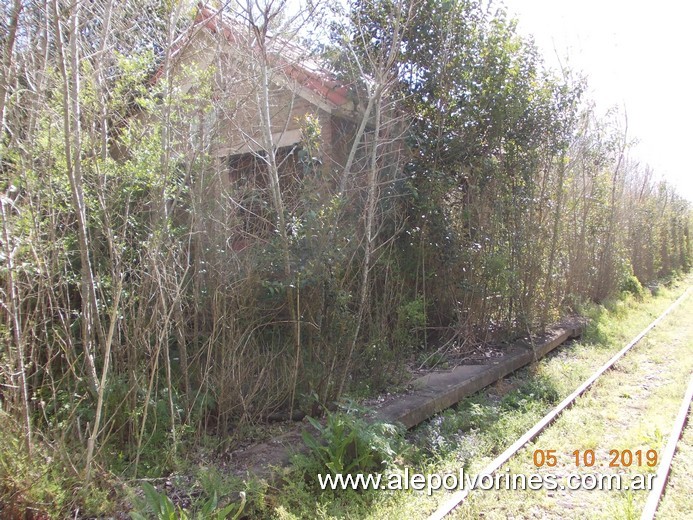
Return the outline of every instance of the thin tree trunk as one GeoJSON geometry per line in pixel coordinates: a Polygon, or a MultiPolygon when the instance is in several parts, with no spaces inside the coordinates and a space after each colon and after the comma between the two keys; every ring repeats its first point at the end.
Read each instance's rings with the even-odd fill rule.
{"type": "Polygon", "coordinates": [[[99,433],[102,415],[106,384],[109,371],[112,344],[118,319],[120,297],[122,292],[123,282],[121,277],[118,281],[114,295],[114,299],[110,317],[109,329],[105,341],[105,345],[104,362],[102,370],[98,393],[96,410],[91,433],[87,443],[86,472],[85,480],[89,483],[91,475],[91,467],[97,438],[99,433]]]}
{"type": "Polygon", "coordinates": [[[364,259],[362,268],[361,285],[359,301],[359,308],[354,331],[345,364],[338,392],[339,396],[343,392],[350,369],[368,302],[371,264],[372,260],[373,228],[377,200],[378,148],[382,114],[382,105],[381,101],[384,87],[381,83],[376,88],[374,96],[375,124],[368,176],[368,190],[364,228],[365,232],[364,259]]]}
{"type": "Polygon", "coordinates": [[[295,358],[290,403],[290,416],[293,412],[301,356],[300,317],[297,313],[298,299],[298,287],[292,282],[292,273],[290,245],[285,216],[285,211],[279,176],[279,169],[276,160],[276,151],[272,131],[272,118],[270,104],[270,75],[266,45],[266,25],[270,15],[266,13],[263,27],[254,26],[255,34],[260,46],[260,50],[257,61],[260,78],[260,87],[258,91],[258,105],[260,109],[261,124],[263,136],[264,159],[267,166],[273,208],[276,214],[276,229],[280,239],[283,258],[285,281],[289,284],[286,288],[286,296],[291,320],[294,325],[294,354],[295,358]]]}
{"type": "Polygon", "coordinates": [[[58,4],[57,0],[53,0],[53,10],[56,35],[56,45],[59,55],[59,65],[62,77],[64,139],[65,143],[66,165],[77,222],[81,265],[82,327],[82,342],[85,354],[91,392],[96,396],[99,388],[99,382],[95,367],[94,354],[99,328],[94,279],[89,249],[89,241],[80,156],[82,152],[79,93],[80,87],[78,45],[78,24],[80,4],[76,3],[70,16],[70,64],[66,56],[58,4]]]}
{"type": "Polygon", "coordinates": [[[14,0],[13,7],[10,16],[5,46],[2,50],[3,54],[2,59],[2,67],[0,81],[0,138],[4,134],[6,119],[6,110],[9,82],[10,82],[13,54],[20,13],[22,9],[21,0],[14,0]]]}
{"type": "Polygon", "coordinates": [[[560,230],[561,218],[563,203],[563,189],[567,159],[564,152],[560,158],[560,163],[558,171],[558,183],[556,191],[556,201],[555,210],[553,218],[553,226],[548,264],[544,289],[544,301],[541,319],[541,326],[545,327],[548,320],[548,313],[551,306],[552,298],[551,294],[553,281],[553,272],[560,230]]]}
{"type": "Polygon", "coordinates": [[[32,454],[32,428],[30,414],[29,396],[26,369],[26,350],[22,335],[22,325],[20,315],[20,300],[14,278],[15,271],[14,258],[15,252],[12,248],[8,228],[8,219],[7,202],[4,196],[0,194],[0,213],[3,223],[3,240],[5,247],[5,255],[7,259],[7,282],[9,299],[6,303],[15,350],[17,355],[15,360],[10,358],[11,363],[17,366],[20,380],[22,417],[24,424],[26,448],[30,458],[32,454]]]}

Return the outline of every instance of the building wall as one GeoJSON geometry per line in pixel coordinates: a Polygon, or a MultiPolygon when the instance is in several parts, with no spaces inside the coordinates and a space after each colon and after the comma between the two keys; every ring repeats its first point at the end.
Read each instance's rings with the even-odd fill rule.
{"type": "MultiPolygon", "coordinates": [[[[197,32],[177,56],[175,69],[176,85],[190,96],[193,115],[197,96],[199,103],[199,118],[205,121],[204,133],[209,144],[206,150],[213,159],[211,168],[215,171],[213,191],[228,229],[237,230],[228,238],[233,249],[239,251],[273,235],[273,217],[268,201],[267,188],[269,181],[263,157],[266,153],[260,103],[262,86],[256,57],[241,48],[232,47],[226,39],[204,29],[197,32]],[[202,87],[201,77],[210,82],[208,88],[202,87]]],[[[353,139],[356,126],[354,122],[335,114],[327,101],[319,99],[276,68],[270,70],[269,92],[271,129],[277,162],[281,164],[279,173],[284,205],[288,214],[299,213],[306,203],[320,207],[336,192],[353,139]],[[309,162],[314,154],[307,155],[302,146],[302,130],[306,116],[317,118],[320,124],[321,144],[315,162],[309,162]],[[304,198],[311,193],[309,202],[304,198]]]]}
{"type": "MultiPolygon", "coordinates": [[[[266,139],[263,132],[263,120],[261,110],[262,90],[259,58],[251,50],[238,45],[232,46],[225,37],[203,29],[196,32],[177,58],[176,77],[181,89],[193,95],[200,90],[196,83],[206,70],[211,77],[212,114],[207,117],[208,133],[213,134],[211,152],[213,156],[222,157],[251,152],[262,152],[266,147],[266,139]]],[[[276,148],[299,144],[302,138],[301,131],[305,117],[309,115],[319,119],[321,128],[323,162],[335,167],[344,166],[344,130],[348,125],[336,121],[339,117],[332,114],[330,103],[295,82],[278,67],[269,68],[269,106],[272,140],[276,148]]]]}

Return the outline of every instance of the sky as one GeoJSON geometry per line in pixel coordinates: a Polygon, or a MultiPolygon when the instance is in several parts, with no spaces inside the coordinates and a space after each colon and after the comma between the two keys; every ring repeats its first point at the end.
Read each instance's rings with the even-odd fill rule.
{"type": "Polygon", "coordinates": [[[509,14],[518,19],[518,29],[521,34],[533,36],[548,65],[558,67],[559,63],[580,71],[588,78],[588,96],[596,101],[598,111],[602,113],[612,106],[617,106],[627,114],[629,136],[638,140],[631,155],[641,162],[650,165],[656,174],[675,185],[679,194],[693,202],[693,89],[693,31],[689,28],[693,18],[693,3],[686,0],[631,1],[625,0],[503,0],[509,14]]]}

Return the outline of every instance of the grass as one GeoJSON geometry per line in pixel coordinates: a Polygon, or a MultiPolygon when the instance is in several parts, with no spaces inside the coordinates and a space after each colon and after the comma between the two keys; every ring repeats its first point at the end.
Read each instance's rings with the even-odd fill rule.
{"type": "Polygon", "coordinates": [[[691,482],[693,482],[693,413],[689,413],[688,424],[681,439],[678,444],[678,450],[674,458],[665,494],[659,506],[657,519],[666,519],[693,518],[693,495],[691,495],[691,482]]]}
{"type": "MultiPolygon", "coordinates": [[[[41,520],[80,517],[99,518],[111,518],[114,512],[132,509],[135,515],[138,511],[146,517],[151,517],[151,506],[142,495],[142,485],[148,480],[160,484],[166,483],[166,492],[174,496],[174,518],[187,518],[189,510],[196,513],[208,509],[210,514],[202,514],[203,518],[216,518],[216,514],[227,508],[238,510],[239,492],[244,492],[252,503],[243,508],[245,512],[256,517],[266,517],[264,496],[266,485],[254,479],[242,480],[215,466],[220,463],[210,454],[204,454],[195,463],[182,461],[180,471],[165,478],[146,479],[128,482],[100,468],[96,467],[90,483],[85,482],[82,473],[83,447],[79,445],[61,445],[49,442],[38,435],[34,439],[32,455],[27,453],[23,430],[13,417],[0,410],[0,519],[36,518],[41,520]]],[[[160,496],[163,505],[165,495],[160,496]]]]}
{"type": "MultiPolygon", "coordinates": [[[[662,451],[693,367],[693,322],[685,318],[693,314],[693,297],[689,297],[672,315],[640,343],[583,397],[511,463],[511,472],[524,474],[538,473],[619,473],[632,477],[637,474],[653,474],[657,469],[646,464],[609,468],[613,450],[624,451],[651,450],[662,451]],[[554,449],[559,455],[559,463],[556,468],[537,469],[532,462],[532,452],[536,449],[554,449]],[[595,450],[596,465],[592,468],[576,467],[571,454],[576,450],[583,452],[588,449],[595,450]]],[[[501,491],[475,493],[455,518],[476,518],[483,511],[488,518],[511,516],[522,517],[538,515],[543,518],[638,518],[647,497],[647,491],[535,491],[526,496],[515,492],[501,491]],[[499,503],[503,504],[502,511],[495,507],[499,503]]],[[[678,510],[674,517],[685,518],[678,510]]]]}
{"type": "MultiPolygon", "coordinates": [[[[584,311],[592,321],[582,340],[567,345],[531,366],[523,369],[459,403],[456,408],[445,411],[408,434],[408,438],[413,447],[398,464],[418,473],[455,473],[462,467],[470,474],[478,471],[584,380],[662,312],[684,291],[685,282],[675,282],[640,301],[628,295],[604,305],[591,307],[584,311]]],[[[283,519],[314,518],[421,518],[432,512],[446,495],[442,492],[430,496],[417,491],[337,491],[321,492],[311,485],[304,473],[291,473],[273,506],[275,517],[283,519]]],[[[659,425],[652,428],[641,426],[622,434],[624,430],[610,425],[624,423],[629,416],[622,413],[623,403],[637,403],[640,396],[638,387],[627,384],[638,366],[626,363],[620,369],[617,389],[610,393],[602,390],[583,399],[584,403],[599,407],[599,398],[608,395],[616,401],[600,412],[600,420],[593,420],[585,427],[586,416],[568,415],[563,421],[554,449],[569,453],[576,449],[599,449],[608,431],[618,434],[609,447],[657,446],[666,441],[665,409],[653,404],[649,412],[659,425]],[[579,439],[567,441],[570,431],[579,431],[579,439]]],[[[529,516],[538,512],[556,511],[559,518],[564,512],[552,497],[532,491],[516,492],[501,506],[490,492],[480,492],[470,508],[459,513],[465,517],[476,517],[483,511],[486,518],[505,518],[514,514],[529,516]]],[[[637,510],[640,498],[630,492],[610,506],[610,514],[626,518],[637,510]]],[[[673,350],[667,353],[665,348],[649,363],[654,366],[659,362],[677,358],[673,350]]],[[[520,461],[512,461],[511,471],[524,471],[520,461]]],[[[564,455],[560,463],[569,460],[564,455]]],[[[666,323],[678,323],[673,319],[666,323]]]]}
{"type": "Polygon", "coordinates": [[[112,480],[106,481],[104,475],[98,475],[89,487],[74,471],[68,450],[56,450],[42,439],[34,438],[34,450],[30,457],[27,453],[23,430],[12,417],[0,410],[0,491],[0,517],[5,518],[62,518],[70,517],[75,510],[87,509],[95,514],[103,514],[109,511],[112,504],[108,493],[117,485],[112,480]]]}
{"type": "MultiPolygon", "coordinates": [[[[683,281],[639,301],[630,296],[585,310],[593,321],[582,340],[565,346],[531,366],[521,370],[470,397],[407,434],[409,448],[400,452],[394,465],[419,473],[456,473],[461,467],[472,475],[511,443],[659,314],[682,292],[683,281]]],[[[297,466],[286,474],[280,490],[251,480],[240,482],[222,469],[216,471],[210,456],[204,456],[181,469],[192,476],[180,484],[188,489],[200,504],[209,496],[230,496],[243,489],[249,494],[245,512],[254,518],[298,519],[303,518],[421,518],[432,512],[445,497],[443,491],[432,496],[416,491],[320,491],[315,484],[316,467],[310,459],[299,460],[297,466]]],[[[650,349],[650,358],[622,365],[614,374],[615,388],[610,390],[599,387],[583,399],[581,406],[599,413],[600,419],[584,427],[588,412],[569,414],[556,426],[554,446],[568,449],[604,449],[604,439],[611,439],[608,448],[661,447],[666,443],[668,409],[664,401],[675,399],[677,389],[668,387],[659,379],[646,379],[665,365],[690,371],[692,367],[677,362],[686,334],[661,327],[657,332],[660,343],[677,347],[650,349]],[[632,377],[643,367],[653,370],[642,372],[641,379],[651,385],[657,400],[642,407],[643,386],[632,383],[632,377]],[[630,420],[635,417],[648,418],[633,426],[630,420]],[[601,405],[604,395],[613,401],[607,406],[601,405]],[[579,431],[578,438],[569,437],[579,431]]],[[[118,507],[127,486],[120,482],[99,483],[86,487],[69,464],[78,454],[71,453],[59,461],[48,444],[43,451],[40,441],[31,461],[22,451],[22,429],[0,417],[0,511],[9,512],[2,507],[13,502],[21,513],[28,506],[55,519],[72,515],[78,508],[104,514],[118,507]]],[[[478,492],[464,515],[473,517],[483,510],[487,518],[530,515],[535,513],[563,515],[566,504],[577,509],[577,502],[568,503],[564,497],[528,491],[514,493],[499,506],[488,492],[478,492]]],[[[673,475],[672,493],[666,506],[671,518],[692,508],[687,486],[691,477],[691,434],[687,432],[688,451],[682,450],[679,464],[673,475]]],[[[637,515],[642,498],[635,493],[625,493],[608,505],[606,515],[627,518],[637,515]]],[[[511,462],[512,471],[527,471],[525,460],[511,462]]],[[[679,314],[667,323],[686,324],[685,314],[679,314]]],[[[569,457],[562,452],[560,464],[567,464],[569,457]]]]}

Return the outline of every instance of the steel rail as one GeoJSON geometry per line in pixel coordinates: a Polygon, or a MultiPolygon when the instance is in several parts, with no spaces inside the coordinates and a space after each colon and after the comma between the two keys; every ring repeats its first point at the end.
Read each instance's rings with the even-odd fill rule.
{"type": "Polygon", "coordinates": [[[641,520],[650,520],[654,519],[659,503],[664,492],[677,446],[679,440],[685,428],[692,399],[693,399],[693,377],[691,377],[683,400],[666,446],[661,458],[660,463],[655,479],[655,484],[648,495],[646,503],[641,516],[641,520]]]}
{"type": "MultiPolygon", "coordinates": [[[[657,318],[601,367],[558,405],[548,413],[520,438],[484,468],[478,475],[492,475],[514,455],[528,443],[535,438],[546,428],[566,409],[573,405],[577,398],[586,392],[600,376],[610,369],[618,361],[648,333],[655,327],[683,301],[691,291],[690,287],[657,318]]],[[[427,520],[441,520],[460,505],[462,504],[469,494],[470,490],[466,488],[452,494],[433,514],[429,516],[427,520]]]]}

